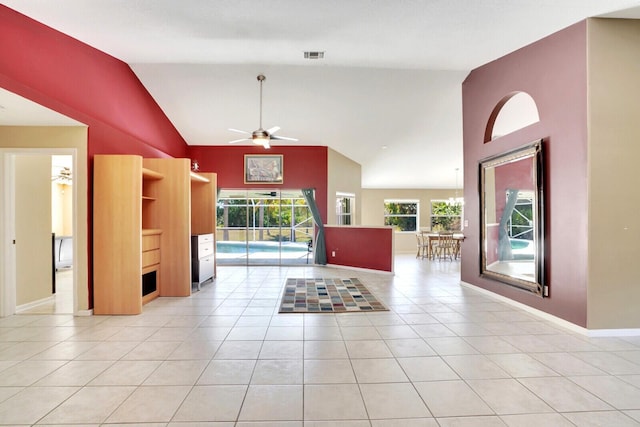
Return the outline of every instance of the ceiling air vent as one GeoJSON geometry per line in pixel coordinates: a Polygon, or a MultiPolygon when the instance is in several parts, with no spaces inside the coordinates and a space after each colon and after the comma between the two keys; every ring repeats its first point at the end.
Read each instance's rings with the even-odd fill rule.
{"type": "Polygon", "coordinates": [[[323,59],[324,57],[324,51],[305,51],[304,54],[304,58],[307,59],[323,59]]]}

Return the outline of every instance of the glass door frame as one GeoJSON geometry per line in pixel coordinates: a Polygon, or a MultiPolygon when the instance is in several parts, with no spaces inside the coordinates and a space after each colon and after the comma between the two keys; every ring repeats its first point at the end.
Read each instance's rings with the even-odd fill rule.
{"type": "Polygon", "coordinates": [[[235,190],[221,189],[218,197],[217,252],[217,265],[296,265],[313,263],[310,242],[315,231],[311,213],[300,189],[241,189],[235,190]],[[230,208],[234,206],[244,210],[234,215],[230,208]],[[238,204],[227,204],[227,200],[238,200],[238,204]]]}

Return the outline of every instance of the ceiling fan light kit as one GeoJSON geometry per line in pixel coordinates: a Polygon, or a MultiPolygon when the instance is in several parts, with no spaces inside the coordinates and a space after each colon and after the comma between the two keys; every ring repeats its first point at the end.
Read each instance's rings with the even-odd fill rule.
{"type": "Polygon", "coordinates": [[[278,126],[273,127],[266,130],[262,127],[262,84],[266,78],[262,73],[256,77],[260,84],[260,105],[259,128],[253,132],[249,132],[231,128],[228,130],[235,132],[250,135],[250,137],[229,141],[230,144],[246,141],[252,141],[254,144],[263,146],[266,149],[270,149],[270,140],[280,140],[297,141],[299,139],[273,135],[281,128],[278,126]]]}

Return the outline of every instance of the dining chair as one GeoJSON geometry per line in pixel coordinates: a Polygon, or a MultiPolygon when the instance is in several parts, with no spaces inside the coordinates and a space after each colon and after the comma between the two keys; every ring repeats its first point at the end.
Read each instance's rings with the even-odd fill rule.
{"type": "Polygon", "coordinates": [[[436,252],[437,242],[437,238],[434,238],[434,233],[430,231],[422,231],[421,234],[424,246],[424,258],[434,259],[436,252]]]}
{"type": "Polygon", "coordinates": [[[461,244],[465,237],[461,234],[454,234],[454,257],[456,260],[461,257],[461,244]]]}
{"type": "Polygon", "coordinates": [[[424,233],[416,233],[417,245],[417,251],[416,258],[420,258],[424,259],[424,258],[428,257],[428,241],[423,234],[424,233]]]}
{"type": "Polygon", "coordinates": [[[455,248],[456,243],[453,238],[453,232],[438,232],[437,257],[441,260],[447,258],[451,260],[454,258],[456,249],[455,248]]]}

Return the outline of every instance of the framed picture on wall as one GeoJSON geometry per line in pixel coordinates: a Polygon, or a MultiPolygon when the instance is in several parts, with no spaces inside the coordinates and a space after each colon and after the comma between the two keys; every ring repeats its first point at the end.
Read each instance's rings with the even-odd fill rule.
{"type": "Polygon", "coordinates": [[[244,183],[247,184],[253,183],[268,184],[283,184],[283,155],[250,155],[248,154],[244,156],[244,183]]]}

